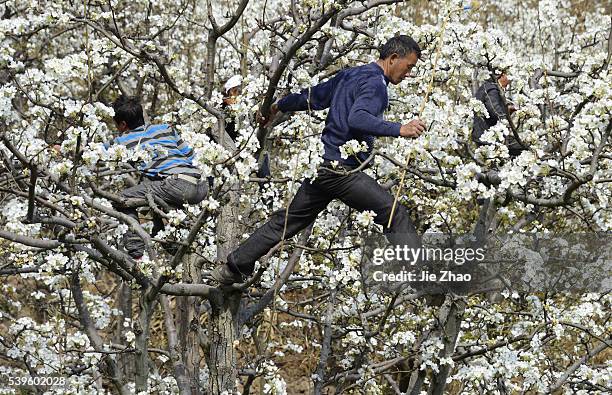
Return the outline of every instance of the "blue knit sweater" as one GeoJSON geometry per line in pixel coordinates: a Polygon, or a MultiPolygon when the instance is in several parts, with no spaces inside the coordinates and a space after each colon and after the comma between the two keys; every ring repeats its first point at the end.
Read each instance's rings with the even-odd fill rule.
{"type": "Polygon", "coordinates": [[[388,108],[388,100],[387,87],[389,81],[384,75],[383,70],[377,63],[373,62],[362,66],[353,67],[340,71],[332,78],[315,86],[295,94],[291,94],[285,97],[278,102],[279,109],[284,112],[307,110],[310,95],[310,109],[315,110],[329,109],[325,125],[322,135],[322,140],[325,148],[324,159],[350,165],[355,165],[367,158],[372,150],[375,136],[399,136],[401,124],[383,120],[383,112],[388,108]],[[365,141],[369,148],[368,152],[362,152],[347,159],[342,159],[339,147],[350,140],[365,141]]]}

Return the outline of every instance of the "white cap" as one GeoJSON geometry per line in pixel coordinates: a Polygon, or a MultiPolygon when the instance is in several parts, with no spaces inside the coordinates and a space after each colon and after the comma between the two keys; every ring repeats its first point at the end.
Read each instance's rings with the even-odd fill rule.
{"type": "Polygon", "coordinates": [[[228,92],[232,88],[240,86],[242,81],[242,77],[239,75],[235,75],[230,78],[227,81],[224,85],[224,92],[228,92]]]}

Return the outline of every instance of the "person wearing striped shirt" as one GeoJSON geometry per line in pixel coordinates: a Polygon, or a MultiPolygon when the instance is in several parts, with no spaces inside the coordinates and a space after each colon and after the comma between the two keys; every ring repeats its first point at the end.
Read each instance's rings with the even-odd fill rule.
{"type": "MultiPolygon", "coordinates": [[[[149,193],[154,200],[161,201],[172,207],[180,207],[185,204],[195,204],[200,202],[206,197],[208,190],[207,180],[203,178],[200,171],[193,163],[194,154],[192,148],[182,140],[178,133],[167,124],[145,125],[142,105],[137,97],[121,95],[113,104],[114,114],[114,120],[118,130],[121,134],[105,146],[120,144],[132,149],[140,148],[149,152],[151,156],[148,161],[137,164],[136,168],[141,176],[138,184],[121,191],[122,199],[146,198],[149,193]]],[[[144,251],[144,241],[136,234],[130,230],[123,235],[123,245],[128,255],[135,259],[141,258],[144,251]]],[[[138,220],[138,214],[135,207],[128,207],[117,201],[114,205],[115,209],[138,220]]],[[[153,213],[153,237],[164,228],[163,219],[153,213]]]]}

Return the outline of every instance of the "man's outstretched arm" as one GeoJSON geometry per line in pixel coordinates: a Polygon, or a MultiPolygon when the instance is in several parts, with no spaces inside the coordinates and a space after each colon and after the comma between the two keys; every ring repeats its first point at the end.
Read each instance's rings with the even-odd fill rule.
{"type": "Polygon", "coordinates": [[[270,107],[270,111],[268,117],[263,117],[258,113],[258,120],[261,126],[267,125],[270,121],[274,119],[279,112],[287,112],[302,111],[310,109],[313,110],[323,110],[330,106],[338,74],[330,79],[312,87],[304,89],[299,93],[290,94],[281,99],[270,107]]]}
{"type": "Polygon", "coordinates": [[[413,120],[408,123],[403,125],[399,123],[386,121],[375,115],[384,112],[386,92],[386,87],[374,80],[370,79],[365,81],[360,85],[358,95],[350,111],[348,120],[350,128],[363,134],[379,136],[406,137],[416,138],[424,131],[425,125],[418,119],[413,120]]]}
{"type": "Polygon", "coordinates": [[[322,110],[327,108],[330,106],[333,95],[335,85],[338,77],[336,76],[312,87],[304,89],[299,93],[291,94],[284,97],[277,104],[278,110],[283,112],[302,111],[310,109],[313,110],[322,110]]]}

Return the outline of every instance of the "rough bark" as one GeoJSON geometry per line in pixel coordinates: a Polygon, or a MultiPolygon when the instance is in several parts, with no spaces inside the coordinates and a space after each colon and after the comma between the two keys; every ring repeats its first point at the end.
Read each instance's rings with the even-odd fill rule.
{"type": "MultiPolygon", "coordinates": [[[[207,358],[207,362],[210,373],[209,377],[208,390],[209,394],[219,394],[224,391],[233,392],[237,376],[235,342],[237,338],[237,315],[242,292],[227,288],[215,288],[210,291],[209,298],[211,309],[208,328],[209,346],[207,358]]],[[[236,193],[231,193],[229,201],[223,208],[219,218],[217,236],[218,243],[217,256],[219,261],[224,261],[231,248],[236,245],[239,232],[239,228],[236,221],[239,213],[238,197],[236,193]]]]}
{"type": "Polygon", "coordinates": [[[241,293],[234,291],[227,292],[217,289],[215,289],[210,298],[212,307],[209,326],[209,338],[210,342],[207,360],[210,373],[208,387],[209,394],[220,394],[224,391],[233,392],[237,375],[236,360],[236,352],[234,347],[234,343],[236,339],[236,318],[240,300],[241,293]]]}
{"type": "MultiPolygon", "coordinates": [[[[121,280],[121,283],[118,288],[117,303],[117,307],[121,314],[118,320],[115,338],[115,343],[119,344],[123,344],[124,324],[125,320],[132,320],[132,291],[129,284],[125,281],[121,280]]],[[[133,355],[127,353],[117,355],[117,360],[119,367],[119,375],[126,377],[133,377],[133,366],[134,362],[133,355]]]]}
{"type": "MultiPolygon", "coordinates": [[[[447,311],[446,320],[443,325],[441,334],[444,347],[439,353],[440,358],[449,358],[453,355],[460,330],[461,320],[465,307],[465,303],[461,300],[455,300],[451,302],[447,311]]],[[[428,391],[428,395],[439,395],[443,394],[446,387],[446,381],[452,367],[448,364],[443,365],[439,365],[439,369],[438,373],[433,375],[430,386],[428,391]]]]}
{"type": "Polygon", "coordinates": [[[136,392],[147,391],[148,387],[149,366],[148,345],[151,319],[156,302],[156,298],[151,298],[151,290],[148,289],[142,292],[139,300],[140,310],[138,320],[136,323],[134,331],[136,336],[135,341],[136,354],[135,361],[135,378],[136,392]]]}
{"type": "MultiPolygon", "coordinates": [[[[201,394],[199,379],[199,365],[200,361],[199,344],[199,334],[200,298],[192,296],[180,297],[178,301],[179,309],[179,331],[178,335],[180,352],[183,357],[188,376],[191,382],[191,390],[193,394],[201,394]]],[[[185,256],[183,260],[183,281],[189,283],[199,283],[201,276],[200,271],[196,264],[196,260],[197,256],[191,254],[185,256]]]]}

